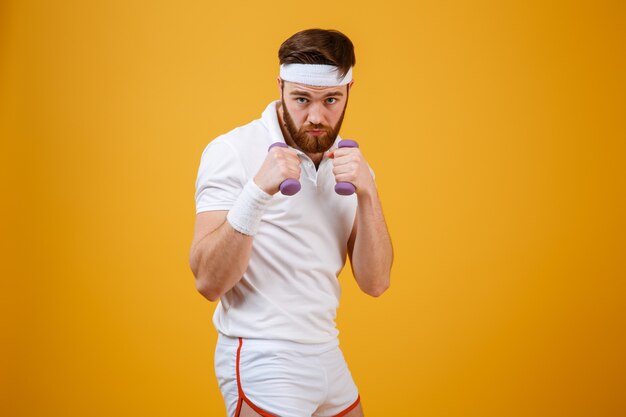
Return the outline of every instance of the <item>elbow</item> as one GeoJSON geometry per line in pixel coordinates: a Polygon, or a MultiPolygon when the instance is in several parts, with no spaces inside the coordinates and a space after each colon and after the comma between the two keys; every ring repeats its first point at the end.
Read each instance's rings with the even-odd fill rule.
{"type": "Polygon", "coordinates": [[[207,279],[196,278],[196,289],[203,297],[212,302],[218,301],[222,294],[213,286],[210,285],[207,279]]]}
{"type": "Polygon", "coordinates": [[[389,287],[390,286],[390,282],[389,278],[388,278],[383,281],[377,284],[367,288],[362,288],[363,291],[367,294],[375,298],[377,298],[381,296],[389,287]]]}
{"type": "Polygon", "coordinates": [[[388,288],[388,286],[379,286],[367,292],[367,294],[375,298],[377,298],[381,296],[388,288]]]}
{"type": "Polygon", "coordinates": [[[193,247],[190,254],[189,265],[195,279],[195,283],[196,289],[203,297],[212,302],[216,301],[220,298],[221,294],[217,292],[214,286],[210,285],[211,280],[200,271],[200,263],[198,259],[194,255],[193,247]]]}

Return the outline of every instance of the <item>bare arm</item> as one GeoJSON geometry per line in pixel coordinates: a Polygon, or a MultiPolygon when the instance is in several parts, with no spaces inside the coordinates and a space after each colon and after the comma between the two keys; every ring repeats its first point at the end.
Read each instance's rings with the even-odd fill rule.
{"type": "MultiPolygon", "coordinates": [[[[215,301],[237,284],[247,269],[252,249],[253,237],[236,231],[227,220],[228,211],[205,211],[197,214],[194,232],[194,236],[190,251],[189,263],[196,280],[196,288],[204,297],[211,301],[215,301]]],[[[294,150],[282,148],[273,148],[269,153],[254,179],[255,184],[268,194],[272,195],[276,193],[280,184],[287,178],[300,178],[300,162],[294,150]]]]}
{"type": "Polygon", "coordinates": [[[379,296],[390,286],[390,272],[393,259],[393,251],[390,237],[388,232],[374,180],[366,161],[358,148],[340,148],[328,155],[334,159],[334,165],[333,172],[337,181],[346,181],[355,185],[358,203],[357,211],[351,235],[348,242],[348,253],[350,257],[353,273],[360,288],[366,293],[375,297],[379,296]]]}
{"type": "Polygon", "coordinates": [[[193,240],[190,252],[190,267],[196,279],[196,288],[204,297],[211,301],[215,301],[234,286],[241,278],[247,268],[250,256],[253,238],[235,231],[226,219],[227,211],[208,211],[197,214],[193,240]]]}
{"type": "Polygon", "coordinates": [[[385,222],[380,202],[375,187],[372,194],[358,194],[358,207],[352,233],[348,243],[348,249],[353,273],[360,288],[366,293],[375,297],[379,296],[390,286],[390,272],[393,259],[393,251],[390,237],[385,222]]]}

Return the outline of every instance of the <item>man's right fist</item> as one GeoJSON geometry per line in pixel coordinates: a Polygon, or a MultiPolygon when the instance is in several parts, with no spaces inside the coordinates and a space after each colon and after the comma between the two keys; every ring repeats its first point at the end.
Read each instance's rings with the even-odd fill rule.
{"type": "Polygon", "coordinates": [[[279,142],[270,146],[268,153],[261,167],[254,178],[254,182],[264,191],[272,196],[280,190],[287,195],[292,195],[296,193],[300,190],[300,185],[299,180],[301,172],[300,164],[301,162],[295,150],[288,147],[286,144],[279,142]]]}

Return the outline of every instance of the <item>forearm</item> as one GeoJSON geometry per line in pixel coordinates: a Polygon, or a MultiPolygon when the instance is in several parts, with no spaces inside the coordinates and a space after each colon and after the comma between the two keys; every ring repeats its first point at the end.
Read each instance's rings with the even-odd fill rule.
{"type": "Polygon", "coordinates": [[[380,296],[390,286],[390,272],[393,259],[393,251],[391,241],[384,218],[380,201],[374,187],[373,192],[358,195],[357,224],[357,232],[351,259],[352,269],[360,288],[365,292],[373,296],[380,296]]]}
{"type": "Polygon", "coordinates": [[[245,235],[234,230],[227,220],[222,225],[198,242],[192,251],[192,267],[196,280],[196,287],[203,296],[212,301],[216,300],[229,290],[240,280],[248,266],[252,245],[253,237],[245,235]]]}
{"type": "Polygon", "coordinates": [[[253,237],[260,227],[264,211],[272,196],[261,189],[251,180],[246,183],[238,197],[226,215],[226,220],[196,244],[195,274],[197,281],[197,289],[212,302],[229,290],[240,280],[248,266],[252,245],[253,237]]]}

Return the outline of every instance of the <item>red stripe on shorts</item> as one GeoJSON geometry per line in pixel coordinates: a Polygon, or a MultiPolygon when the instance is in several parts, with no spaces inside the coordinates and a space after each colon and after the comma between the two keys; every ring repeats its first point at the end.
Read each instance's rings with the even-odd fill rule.
{"type": "Polygon", "coordinates": [[[240,336],[236,359],[236,371],[238,390],[239,395],[235,417],[239,417],[240,412],[244,401],[257,413],[264,417],[279,417],[275,415],[263,410],[251,402],[246,396],[244,392],[241,384],[240,369],[240,359],[243,340],[240,336]]]}

